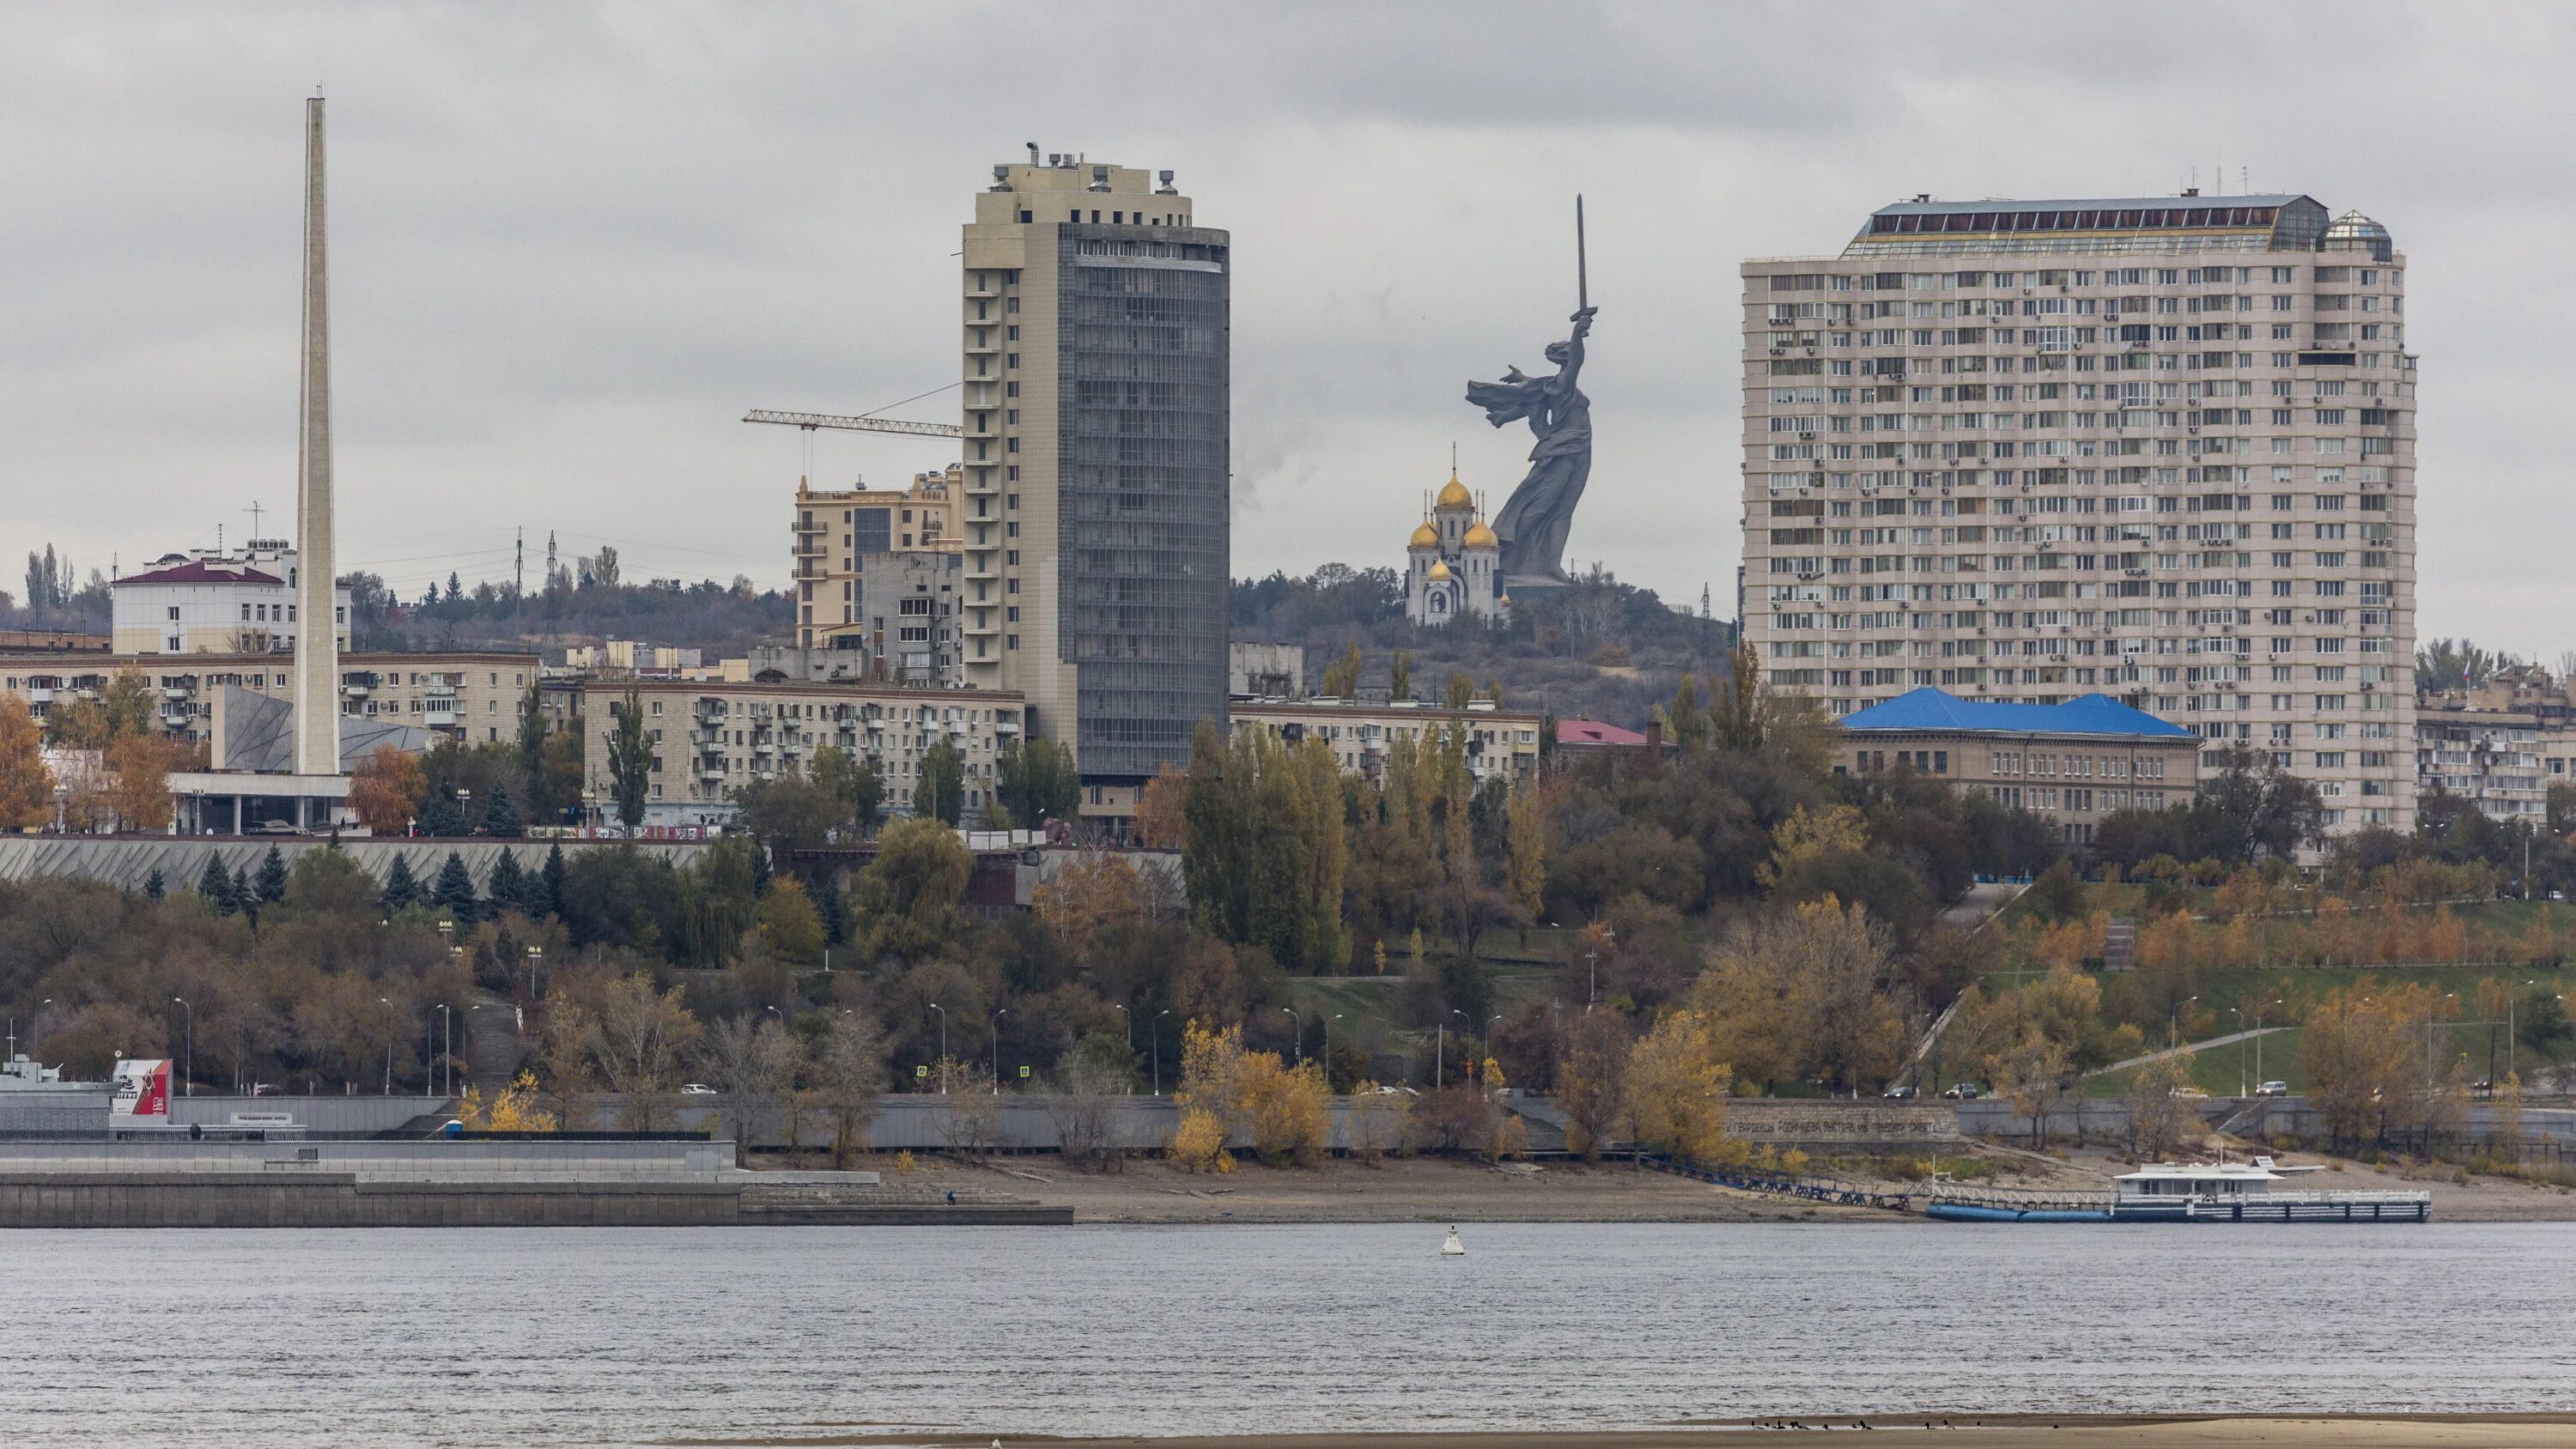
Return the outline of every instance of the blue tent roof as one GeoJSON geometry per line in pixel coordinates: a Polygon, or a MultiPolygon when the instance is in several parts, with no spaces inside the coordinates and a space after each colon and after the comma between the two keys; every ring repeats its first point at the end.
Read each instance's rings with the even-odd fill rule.
{"type": "Polygon", "coordinates": [[[2192,732],[2095,692],[2058,705],[1967,701],[1933,687],[1922,687],[1870,708],[1844,716],[1839,723],[1847,730],[1959,730],[2111,736],[2188,737],[2192,732]]]}

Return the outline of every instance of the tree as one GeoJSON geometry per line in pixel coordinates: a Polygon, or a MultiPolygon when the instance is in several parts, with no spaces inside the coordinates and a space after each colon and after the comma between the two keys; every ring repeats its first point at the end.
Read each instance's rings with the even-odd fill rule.
{"type": "Polygon", "coordinates": [[[553,819],[557,803],[551,795],[546,753],[549,732],[538,681],[533,676],[519,706],[516,738],[520,769],[527,793],[528,817],[542,821],[553,819]]]}
{"type": "Polygon", "coordinates": [[[962,818],[964,802],[962,756],[953,742],[943,734],[924,754],[919,767],[920,772],[913,799],[915,817],[936,820],[952,828],[958,826],[962,818]]]}
{"type": "Polygon", "coordinates": [[[1531,920],[1539,918],[1544,905],[1545,875],[1546,813],[1537,788],[1525,788],[1512,794],[1508,806],[1507,852],[1506,874],[1513,903],[1531,920]]]}
{"type": "Polygon", "coordinates": [[[566,868],[562,850],[559,844],[550,847],[542,870],[536,878],[541,894],[532,892],[530,915],[561,914],[563,908],[566,868]]]}
{"type": "Polygon", "coordinates": [[[525,836],[525,827],[505,782],[496,782],[487,798],[483,818],[477,832],[482,836],[496,838],[517,838],[525,836]]]}
{"type": "Polygon", "coordinates": [[[470,833],[460,804],[450,790],[433,785],[425,786],[417,818],[418,835],[430,838],[459,838],[470,833]]]}
{"type": "Polygon", "coordinates": [[[104,762],[111,776],[107,800],[118,820],[120,829],[128,831],[160,831],[170,826],[173,812],[167,777],[173,751],[172,743],[148,731],[119,734],[105,749],[104,762]]]}
{"type": "Polygon", "coordinates": [[[853,823],[862,831],[873,828],[883,817],[885,785],[874,759],[856,755],[835,745],[818,748],[808,774],[814,784],[840,805],[843,814],[837,823],[853,823]]]}
{"type": "Polygon", "coordinates": [[[476,917],[478,905],[477,894],[469,872],[458,852],[450,850],[431,891],[432,902],[460,928],[471,924],[476,917]]]}
{"type": "Polygon", "coordinates": [[[653,757],[650,738],[645,725],[640,686],[631,682],[617,708],[615,722],[610,737],[608,766],[620,822],[631,830],[641,825],[644,817],[653,757]]]}
{"type": "Polygon", "coordinates": [[[852,806],[815,778],[780,777],[752,782],[741,789],[737,796],[745,829],[775,855],[821,847],[831,840],[835,831],[851,823],[852,806]]]}
{"type": "Polygon", "coordinates": [[[1390,655],[1390,698],[1398,701],[1409,700],[1411,696],[1412,657],[1409,651],[1397,650],[1390,655]]]}
{"type": "MultiPolygon", "coordinates": [[[[1058,1059],[1054,1092],[1048,1097],[1044,1109],[1057,1134],[1059,1153],[1068,1164],[1093,1170],[1103,1170],[1118,1157],[1118,1106],[1129,1088],[1130,1076],[1103,1053],[1083,1051],[1080,1046],[1058,1059]]],[[[1107,1044],[1123,1053],[1124,1045],[1113,1040],[1107,1044]]]]}
{"type": "Polygon", "coordinates": [[[416,756],[388,744],[378,746],[351,771],[350,806],[372,834],[391,836],[405,834],[420,811],[421,798],[426,789],[426,777],[416,756]]]}
{"type": "Polygon", "coordinates": [[[1474,699],[1473,683],[1465,673],[1453,671],[1448,677],[1443,690],[1443,707],[1450,710],[1464,710],[1474,699]]]}
{"type": "Polygon", "coordinates": [[[1083,956],[1097,932],[1119,925],[1132,924],[1144,919],[1143,884],[1135,867],[1122,855],[1108,850],[1085,850],[1061,862],[1054,877],[1033,888],[1031,904],[1034,914],[1075,957],[1083,956]]]}
{"type": "Polygon", "coordinates": [[[524,874],[511,849],[504,847],[491,866],[487,880],[487,889],[494,913],[520,905],[525,887],[524,874]]]}
{"type": "Polygon", "coordinates": [[[1357,642],[1351,642],[1341,657],[1326,664],[1323,674],[1321,693],[1322,697],[1355,700],[1363,667],[1363,660],[1357,642]]]}
{"type": "Polygon", "coordinates": [[[1698,1011],[1682,1010],[1666,1014],[1628,1053],[1624,1110],[1630,1141],[1640,1148],[1688,1160],[1713,1161],[1723,1155],[1725,1118],[1723,1094],[1730,1072],[1717,1058],[1706,1018],[1698,1011]]]}
{"type": "Polygon", "coordinates": [[[852,897],[869,955],[911,959],[936,953],[954,943],[959,927],[958,907],[972,869],[973,859],[956,833],[933,820],[918,818],[893,822],[879,835],[877,855],[858,875],[852,897]]]}
{"type": "Polygon", "coordinates": [[[39,829],[53,820],[55,779],[42,754],[42,737],[23,696],[13,693],[0,697],[0,828],[16,831],[39,829]]]}
{"type": "Polygon", "coordinates": [[[802,1039],[765,1011],[717,1023],[705,1033],[704,1069],[707,1081],[721,1093],[719,1112],[732,1135],[739,1164],[760,1130],[764,1112],[781,1107],[803,1067],[805,1054],[802,1039]]]}
{"type": "Polygon", "coordinates": [[[1622,1116],[1626,1093],[1625,1075],[1631,1035],[1624,1015],[1613,1010],[1586,1010],[1567,1031],[1567,1054],[1559,1073],[1558,1102],[1567,1119],[1567,1146],[1589,1161],[1595,1159],[1622,1116]]]}
{"type": "Polygon", "coordinates": [[[1319,1063],[1310,1062],[1292,1070],[1274,1052],[1245,1053],[1236,1081],[1237,1106],[1256,1152],[1272,1165],[1312,1166],[1330,1151],[1330,1094],[1319,1063]]]}
{"type": "Polygon", "coordinates": [[[387,875],[380,899],[380,906],[389,916],[416,903],[421,897],[420,888],[405,856],[397,853],[387,875]]]}
{"type": "Polygon", "coordinates": [[[240,908],[235,896],[232,876],[224,865],[220,856],[210,852],[207,863],[196,888],[199,895],[221,915],[232,915],[240,908]]]}
{"type": "Polygon", "coordinates": [[[812,1073],[816,1100],[831,1125],[835,1169],[845,1168],[852,1153],[866,1149],[866,1132],[885,1082],[887,1053],[883,1034],[874,1016],[863,1010],[850,1010],[835,1016],[815,1051],[812,1073]]]}
{"type": "Polygon", "coordinates": [[[163,871],[156,865],[149,873],[144,888],[144,894],[149,901],[158,902],[164,899],[166,894],[166,886],[163,871]]]}
{"type": "Polygon", "coordinates": [[[1141,792],[1133,824],[1137,842],[1146,849],[1162,851],[1181,849],[1186,835],[1185,797],[1186,777],[1167,761],[1141,792]]]}
{"type": "Polygon", "coordinates": [[[822,918],[802,884],[794,878],[780,878],[758,902],[756,927],[760,940],[774,958],[793,963],[809,963],[820,958],[826,940],[822,918]]]}
{"type": "Polygon", "coordinates": [[[2195,1054],[2187,1048],[2151,1059],[2132,1071],[2127,1097],[2130,1154],[2138,1161],[2154,1161],[2180,1142],[2186,1130],[2196,1123],[2197,1114],[2180,1092],[2190,1084],[2195,1054]]]}
{"type": "Polygon", "coordinates": [[[252,885],[253,909],[278,903],[285,898],[288,881],[288,872],[279,846],[273,844],[263,858],[257,875],[252,885]]]}
{"type": "Polygon", "coordinates": [[[624,1096],[628,1120],[644,1131],[656,1126],[679,1065],[704,1031],[700,1022],[685,1006],[678,986],[659,993],[649,976],[636,972],[602,988],[591,1029],[592,1054],[609,1089],[624,1096]]]}
{"type": "Polygon", "coordinates": [[[1079,807],[1080,777],[1073,750],[1062,742],[1034,738],[1024,743],[1006,742],[998,752],[995,797],[1022,828],[1040,828],[1048,818],[1072,818],[1079,807]]]}

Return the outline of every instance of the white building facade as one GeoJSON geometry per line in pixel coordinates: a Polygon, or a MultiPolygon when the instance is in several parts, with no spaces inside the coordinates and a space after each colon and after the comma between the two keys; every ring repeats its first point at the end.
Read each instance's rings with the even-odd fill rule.
{"type": "Polygon", "coordinates": [[[1972,700],[2053,704],[2098,691],[2187,727],[2213,750],[2243,744],[2318,785],[2331,831],[2414,824],[2415,358],[2404,346],[2405,261],[2377,223],[2297,195],[2196,196],[2150,200],[1908,202],[1879,210],[1838,256],[1750,260],[1744,266],[1743,629],[1774,683],[1819,697],[1839,716],[1928,684],[1972,700]]]}
{"type": "MultiPolygon", "coordinates": [[[[297,553],[280,541],[255,541],[238,555],[200,551],[165,555],[139,572],[115,579],[111,585],[113,649],[118,655],[291,653],[299,630],[297,553]]],[[[335,630],[341,651],[349,649],[350,592],[337,588],[335,630]]]]}

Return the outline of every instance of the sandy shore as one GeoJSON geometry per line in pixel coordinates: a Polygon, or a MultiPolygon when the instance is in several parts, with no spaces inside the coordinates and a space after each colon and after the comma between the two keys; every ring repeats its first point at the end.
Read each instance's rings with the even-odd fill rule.
{"type": "Polygon", "coordinates": [[[1072,1446],[1076,1449],[1720,1449],[1756,1438],[1851,1434],[1875,1445],[1993,1446],[1997,1449],[2307,1449],[2557,1449],[2576,1441],[2576,1415],[2117,1417],[2024,1415],[2020,1416],[1932,1416],[1881,1418],[1715,1423],[1662,1430],[1590,1433],[1362,1433],[1209,1437],[1059,1439],[1035,1436],[861,1434],[846,1436],[667,1440],[670,1445],[853,1446],[923,1446],[927,1449],[984,1449],[990,1446],[1072,1446]]]}
{"type": "MultiPolygon", "coordinates": [[[[1150,1158],[1130,1161],[1122,1171],[1096,1174],[1070,1170],[1052,1156],[998,1157],[983,1165],[924,1157],[908,1178],[887,1158],[866,1163],[893,1181],[1015,1195],[1073,1207],[1080,1223],[1692,1222],[1909,1221],[1894,1214],[1729,1190],[1619,1164],[1546,1163],[1533,1171],[1436,1158],[1391,1159],[1374,1166],[1340,1160],[1312,1170],[1269,1168],[1252,1161],[1225,1175],[1186,1175],[1150,1158]]],[[[2576,1193],[2496,1177],[2457,1183],[2448,1171],[2400,1172],[2345,1163],[2307,1179],[2316,1187],[2350,1190],[2421,1188],[2432,1193],[2434,1222],[2576,1221],[2576,1193]]],[[[2002,1185],[2102,1192],[2127,1165],[2099,1152],[2076,1152],[2066,1160],[1994,1146],[1980,1154],[2002,1169],[2002,1185]]],[[[1885,1184],[1919,1193],[1923,1185],[1885,1184]]]]}

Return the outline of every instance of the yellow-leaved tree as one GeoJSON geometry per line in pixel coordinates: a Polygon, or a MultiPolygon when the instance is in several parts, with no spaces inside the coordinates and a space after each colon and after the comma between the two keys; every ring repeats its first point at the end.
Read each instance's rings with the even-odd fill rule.
{"type": "Polygon", "coordinates": [[[1245,1059],[1240,1025],[1219,1030],[1204,1029],[1194,1018],[1184,1027],[1182,1076],[1173,1096],[1180,1115],[1169,1151],[1170,1161],[1188,1171],[1232,1172],[1235,1164],[1225,1145],[1233,1138],[1240,1118],[1245,1059]]]}
{"type": "Polygon", "coordinates": [[[1330,1094],[1319,1063],[1309,1062],[1294,1070],[1285,1067],[1275,1053],[1245,1053],[1237,1079],[1239,1107],[1255,1151],[1270,1164],[1311,1166],[1330,1154],[1330,1094]]]}
{"type": "Polygon", "coordinates": [[[539,1085],[533,1072],[523,1071],[487,1106],[481,1100],[479,1089],[469,1086],[463,1094],[461,1120],[468,1129],[507,1132],[551,1133],[557,1131],[557,1117],[538,1106],[539,1085]]]}
{"type": "Polygon", "coordinates": [[[1625,1114],[1628,1140],[1639,1149],[1704,1161],[1721,1160],[1725,1155],[1723,1091],[1730,1075],[1727,1067],[1716,1060],[1708,1019],[1695,1009],[1669,1012],[1628,1051],[1625,1072],[1625,1114]]]}
{"type": "Polygon", "coordinates": [[[13,694],[0,697],[0,829],[21,830],[41,828],[52,820],[56,781],[42,754],[42,736],[23,697],[13,694]]]}

